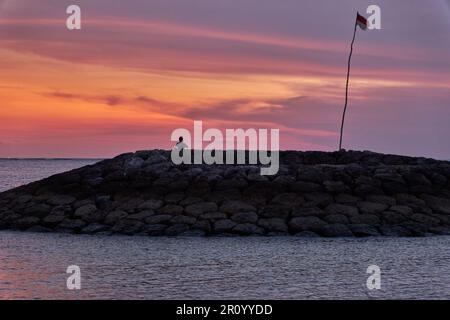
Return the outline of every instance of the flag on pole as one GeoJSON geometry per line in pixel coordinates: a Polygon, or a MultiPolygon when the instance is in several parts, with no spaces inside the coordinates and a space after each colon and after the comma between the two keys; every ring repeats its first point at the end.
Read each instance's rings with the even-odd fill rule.
{"type": "Polygon", "coordinates": [[[357,21],[356,21],[358,26],[363,30],[366,30],[367,28],[367,19],[363,16],[358,13],[357,14],[357,21]]]}
{"type": "Polygon", "coordinates": [[[339,148],[339,150],[343,150],[342,147],[342,142],[344,125],[346,110],[347,110],[348,96],[349,79],[350,75],[350,69],[351,59],[353,51],[353,47],[355,39],[357,27],[358,25],[362,30],[366,30],[368,26],[368,23],[366,18],[358,13],[357,11],[357,15],[354,27],[353,39],[352,40],[350,48],[350,52],[348,60],[347,79],[346,84],[345,99],[345,103],[342,117],[340,133],[339,148]]]}

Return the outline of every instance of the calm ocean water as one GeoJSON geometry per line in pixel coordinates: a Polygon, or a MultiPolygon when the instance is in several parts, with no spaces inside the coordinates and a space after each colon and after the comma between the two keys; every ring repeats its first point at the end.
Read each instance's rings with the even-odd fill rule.
{"type": "Polygon", "coordinates": [[[84,159],[8,159],[0,159],[0,192],[25,184],[59,173],[77,168],[97,162],[100,160],[84,159]]]}
{"type": "MultiPolygon", "coordinates": [[[[206,238],[155,238],[116,236],[111,237],[56,234],[38,234],[0,231],[0,299],[133,299],[297,299],[393,299],[397,298],[414,299],[450,299],[450,237],[408,238],[329,239],[304,239],[292,237],[206,238]],[[68,275],[65,270],[72,264],[81,268],[81,290],[72,291],[67,289],[66,282],[68,275]],[[366,286],[368,265],[378,265],[381,269],[381,289],[369,291],[366,286]]],[[[56,173],[94,162],[90,160],[0,160],[0,178],[2,190],[56,173]]]]}

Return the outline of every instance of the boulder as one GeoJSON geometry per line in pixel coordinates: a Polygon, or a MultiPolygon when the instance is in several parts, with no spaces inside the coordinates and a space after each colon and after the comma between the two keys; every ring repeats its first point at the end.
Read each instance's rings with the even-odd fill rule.
{"type": "Polygon", "coordinates": [[[437,213],[450,215],[450,199],[444,198],[428,195],[421,196],[431,208],[433,211],[437,213]]]}
{"type": "Polygon", "coordinates": [[[169,227],[165,230],[165,235],[170,236],[177,236],[189,230],[189,226],[186,224],[176,224],[169,227]]]}
{"type": "Polygon", "coordinates": [[[49,205],[42,203],[39,204],[31,205],[24,210],[24,215],[29,216],[44,217],[50,212],[51,208],[49,205]]]}
{"type": "Polygon", "coordinates": [[[323,184],[326,190],[332,193],[347,193],[351,192],[351,190],[344,182],[340,181],[324,181],[323,184]]]}
{"type": "Polygon", "coordinates": [[[66,219],[58,225],[58,228],[63,229],[67,229],[77,231],[82,229],[86,224],[87,223],[80,219],[66,219]]]}
{"type": "Polygon", "coordinates": [[[220,208],[220,212],[229,213],[227,214],[232,214],[240,212],[256,212],[256,208],[253,206],[246,203],[242,201],[225,201],[220,208]]]}
{"type": "Polygon", "coordinates": [[[164,204],[165,203],[161,200],[157,199],[150,199],[141,203],[138,207],[138,209],[143,210],[149,209],[150,210],[156,210],[161,208],[164,204]]]}
{"type": "Polygon", "coordinates": [[[208,212],[210,213],[205,213],[199,216],[199,219],[206,220],[215,220],[226,219],[227,217],[227,215],[223,213],[219,212],[208,212]]]}
{"type": "Polygon", "coordinates": [[[357,203],[357,205],[361,213],[366,214],[378,214],[384,211],[388,208],[388,205],[380,203],[366,201],[362,201],[357,203]]]}
{"type": "Polygon", "coordinates": [[[121,220],[114,225],[111,230],[112,231],[116,233],[120,233],[128,235],[132,235],[136,234],[142,230],[145,224],[137,220],[123,219],[125,220],[121,220]]]}
{"type": "Polygon", "coordinates": [[[81,233],[88,234],[92,234],[108,230],[109,226],[108,226],[101,224],[96,223],[92,223],[85,227],[81,230],[81,233]]]}
{"type": "Polygon", "coordinates": [[[159,224],[168,222],[175,216],[171,215],[167,215],[166,214],[162,215],[156,215],[148,217],[145,219],[145,223],[149,225],[155,224],[159,224]]]}
{"type": "Polygon", "coordinates": [[[32,216],[28,217],[24,217],[14,221],[12,224],[12,227],[15,228],[22,230],[24,230],[39,224],[40,220],[38,217],[35,217],[32,216]]]}
{"type": "Polygon", "coordinates": [[[344,224],[348,224],[349,222],[349,220],[347,216],[340,214],[332,214],[327,216],[326,215],[323,219],[327,222],[329,223],[344,224]]]}
{"type": "Polygon", "coordinates": [[[80,218],[85,221],[90,223],[99,221],[103,218],[102,213],[98,211],[96,206],[91,204],[89,204],[84,206],[77,209],[74,214],[75,217],[80,218]]]}
{"type": "Polygon", "coordinates": [[[196,222],[196,218],[190,216],[178,215],[179,216],[175,216],[169,221],[173,224],[182,224],[191,225],[195,223],[196,222]]]}
{"type": "Polygon", "coordinates": [[[47,203],[53,206],[58,206],[67,205],[71,204],[76,201],[76,198],[68,195],[55,195],[47,200],[47,203]]]}
{"type": "Polygon", "coordinates": [[[288,228],[287,224],[284,219],[274,218],[270,218],[266,219],[261,219],[258,221],[258,225],[262,227],[267,231],[272,232],[281,232],[285,233],[288,232],[288,228]]]}
{"type": "Polygon", "coordinates": [[[112,225],[116,224],[119,220],[126,218],[128,215],[129,214],[124,211],[120,210],[116,210],[109,213],[105,218],[104,223],[108,225],[112,225]]]}
{"type": "Polygon", "coordinates": [[[337,203],[333,203],[333,204],[328,205],[325,209],[326,212],[331,215],[344,215],[349,217],[354,216],[359,214],[358,208],[354,206],[341,204],[337,203]]]}
{"type": "Polygon", "coordinates": [[[183,213],[184,212],[184,208],[181,206],[172,204],[168,204],[158,210],[158,211],[160,214],[179,215],[183,213]]]}
{"type": "Polygon", "coordinates": [[[206,213],[217,212],[218,208],[217,204],[213,202],[198,202],[200,203],[195,203],[187,206],[185,209],[186,214],[196,217],[206,213]]]}
{"type": "Polygon", "coordinates": [[[311,182],[301,181],[297,181],[293,183],[289,185],[289,187],[291,191],[302,194],[303,193],[322,191],[322,186],[319,184],[311,182]]]}
{"type": "Polygon", "coordinates": [[[213,228],[215,233],[220,233],[229,232],[235,227],[237,223],[231,220],[227,219],[222,219],[224,220],[219,220],[215,222],[214,221],[214,226],[213,228]]]}
{"type": "Polygon", "coordinates": [[[379,225],[381,221],[380,222],[380,218],[376,215],[372,214],[359,214],[361,215],[353,216],[350,219],[351,223],[356,224],[365,224],[373,226],[375,225],[379,225]]]}
{"type": "Polygon", "coordinates": [[[364,224],[352,224],[351,226],[350,224],[350,229],[355,236],[357,237],[361,237],[378,236],[380,235],[379,231],[374,227],[370,225],[364,224]]]}
{"type": "Polygon", "coordinates": [[[264,234],[264,229],[253,224],[249,223],[243,223],[235,226],[232,230],[232,232],[242,235],[260,235],[264,234]]]}
{"type": "Polygon", "coordinates": [[[241,212],[234,214],[233,214],[230,219],[238,223],[256,223],[258,219],[258,215],[256,213],[252,212],[241,212]]]}
{"type": "Polygon", "coordinates": [[[322,220],[316,217],[310,216],[306,217],[297,217],[290,220],[289,224],[289,228],[292,232],[297,233],[303,231],[308,231],[319,232],[328,224],[322,220]]]}
{"type": "Polygon", "coordinates": [[[330,237],[353,237],[353,233],[352,232],[347,225],[343,224],[335,223],[337,224],[328,224],[321,228],[320,232],[323,236],[330,237]]]}

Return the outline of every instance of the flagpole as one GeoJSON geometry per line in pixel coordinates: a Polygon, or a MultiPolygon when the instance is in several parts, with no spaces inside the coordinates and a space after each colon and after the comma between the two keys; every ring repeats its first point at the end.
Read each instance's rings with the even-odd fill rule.
{"type": "Polygon", "coordinates": [[[357,19],[355,19],[354,31],[353,38],[351,44],[350,55],[349,53],[348,63],[347,78],[346,83],[345,104],[343,113],[342,118],[340,133],[339,150],[340,152],[342,149],[343,127],[344,127],[345,116],[347,107],[348,99],[348,89],[350,72],[351,60],[356,33],[357,25],[357,19]]]}

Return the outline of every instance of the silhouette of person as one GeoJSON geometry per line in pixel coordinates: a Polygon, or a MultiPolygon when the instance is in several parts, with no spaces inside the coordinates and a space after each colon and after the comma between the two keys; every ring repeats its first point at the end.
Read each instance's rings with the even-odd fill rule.
{"type": "Polygon", "coordinates": [[[179,141],[176,143],[175,148],[180,152],[184,149],[188,147],[187,144],[183,142],[183,137],[179,137],[179,141]]]}

